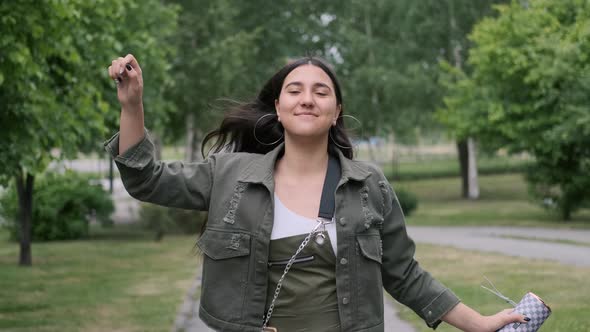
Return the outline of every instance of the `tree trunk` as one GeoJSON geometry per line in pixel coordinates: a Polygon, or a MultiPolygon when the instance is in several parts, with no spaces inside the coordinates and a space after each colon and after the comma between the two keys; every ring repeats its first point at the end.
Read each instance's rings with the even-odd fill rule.
{"type": "Polygon", "coordinates": [[[109,163],[109,193],[112,195],[114,191],[114,164],[113,158],[109,153],[109,159],[108,157],[109,163]]]}
{"type": "Polygon", "coordinates": [[[379,164],[377,160],[376,161],[376,157],[373,144],[370,137],[365,137],[365,139],[367,142],[367,150],[369,155],[369,159],[372,163],[377,164],[379,164]]]}
{"type": "Polygon", "coordinates": [[[399,159],[396,155],[396,149],[395,142],[396,144],[395,135],[391,133],[389,143],[391,147],[391,164],[392,174],[393,178],[389,179],[390,181],[394,178],[400,177],[399,176],[399,159]]]}
{"type": "Polygon", "coordinates": [[[460,170],[460,174],[462,182],[462,198],[468,198],[469,186],[469,176],[468,169],[469,165],[468,156],[469,153],[467,140],[462,140],[457,142],[457,149],[459,161],[460,170]]]}
{"type": "Polygon", "coordinates": [[[28,173],[24,174],[20,173],[16,178],[16,182],[19,206],[19,220],[20,230],[19,239],[20,245],[19,266],[32,266],[31,238],[32,224],[33,188],[34,180],[34,176],[28,173]]]}
{"type": "MultiPolygon", "coordinates": [[[[462,180],[462,198],[477,199],[479,196],[479,190],[477,173],[477,169],[475,149],[475,145],[472,138],[466,138],[468,139],[457,142],[458,154],[460,166],[460,172],[462,180]]],[[[449,47],[452,51],[452,55],[455,68],[462,70],[462,58],[461,54],[462,48],[462,44],[454,37],[459,34],[456,32],[457,28],[457,24],[455,19],[453,2],[449,2],[449,6],[450,20],[451,38],[449,42],[449,47]]]]}
{"type": "Polygon", "coordinates": [[[474,140],[472,138],[468,138],[467,141],[468,161],[468,165],[467,169],[468,169],[467,175],[468,179],[468,187],[467,198],[472,199],[479,199],[479,192],[478,177],[476,161],[476,149],[474,140]]]}
{"type": "Polygon", "coordinates": [[[159,135],[153,134],[155,133],[150,133],[151,136],[154,144],[155,150],[155,156],[156,160],[162,160],[162,141],[159,135]]]}
{"type": "Polygon", "coordinates": [[[186,116],[185,124],[186,122],[186,132],[185,151],[184,156],[185,154],[185,161],[190,162],[194,160],[194,151],[195,153],[194,144],[195,133],[194,118],[194,114],[189,112],[186,116]]]}
{"type": "Polygon", "coordinates": [[[561,208],[561,212],[562,218],[564,221],[571,221],[571,208],[568,206],[562,206],[561,208]]]}
{"type": "Polygon", "coordinates": [[[201,147],[202,139],[204,138],[204,134],[202,130],[196,129],[193,138],[193,145],[192,162],[200,161],[202,160],[201,147]]]}

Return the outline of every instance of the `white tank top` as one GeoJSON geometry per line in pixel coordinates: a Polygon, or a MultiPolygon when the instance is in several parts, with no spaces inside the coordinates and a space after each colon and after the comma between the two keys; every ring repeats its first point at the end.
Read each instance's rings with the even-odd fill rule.
{"type": "MultiPolygon", "coordinates": [[[[282,238],[304,234],[311,232],[318,222],[316,219],[311,219],[300,215],[290,210],[283,204],[275,193],[274,198],[275,203],[274,210],[274,222],[271,234],[271,240],[274,240],[282,238]]],[[[329,236],[331,245],[335,254],[337,253],[337,238],[335,222],[333,217],[332,222],[326,226],[326,230],[329,236]]]]}

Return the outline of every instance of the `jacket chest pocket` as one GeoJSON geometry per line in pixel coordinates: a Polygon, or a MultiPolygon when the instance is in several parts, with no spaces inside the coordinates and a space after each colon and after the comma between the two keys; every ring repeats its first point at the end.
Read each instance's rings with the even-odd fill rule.
{"type": "Polygon", "coordinates": [[[204,252],[201,295],[201,306],[211,315],[223,320],[237,322],[241,320],[245,301],[245,292],[248,281],[248,275],[250,260],[251,237],[248,233],[206,229],[196,244],[204,252]]]}

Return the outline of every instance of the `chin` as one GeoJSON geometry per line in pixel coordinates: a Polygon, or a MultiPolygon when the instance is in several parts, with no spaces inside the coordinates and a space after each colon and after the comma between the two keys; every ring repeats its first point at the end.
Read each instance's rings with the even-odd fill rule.
{"type": "Polygon", "coordinates": [[[327,130],[324,130],[316,128],[315,129],[311,128],[298,128],[298,130],[287,131],[287,135],[293,139],[300,140],[315,140],[320,141],[327,136],[327,130]]]}

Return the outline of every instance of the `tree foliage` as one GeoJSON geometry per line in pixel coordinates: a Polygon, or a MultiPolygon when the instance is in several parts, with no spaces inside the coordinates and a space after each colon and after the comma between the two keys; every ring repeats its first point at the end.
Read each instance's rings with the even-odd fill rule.
{"type": "Polygon", "coordinates": [[[527,177],[535,194],[544,198],[546,202],[559,208],[565,220],[590,197],[590,113],[588,107],[590,100],[590,3],[582,0],[567,0],[561,1],[535,0],[526,2],[514,1],[510,5],[498,6],[499,17],[484,19],[473,31],[471,38],[476,45],[472,50],[468,60],[474,72],[470,75],[455,71],[448,70],[447,86],[449,90],[441,116],[459,136],[475,135],[492,148],[505,147],[514,152],[529,152],[536,160],[527,177]]]}
{"type": "MultiPolygon", "coordinates": [[[[158,81],[165,82],[169,48],[161,43],[163,35],[170,34],[174,26],[174,10],[160,5],[159,1],[128,1],[122,2],[107,0],[92,2],[77,0],[66,1],[18,2],[0,2],[0,29],[3,33],[0,39],[0,97],[2,101],[0,116],[2,127],[0,134],[0,174],[6,183],[7,178],[15,175],[23,169],[33,174],[43,171],[49,160],[58,157],[74,158],[81,149],[97,148],[97,138],[104,136],[107,123],[112,128],[118,116],[114,83],[107,79],[106,68],[113,58],[127,52],[135,51],[145,57],[148,75],[159,76],[158,81]],[[62,154],[50,154],[52,149],[62,154]]],[[[162,92],[150,86],[145,93],[146,103],[156,109],[160,108],[162,92]]]]}
{"type": "Polygon", "coordinates": [[[443,87],[438,84],[439,66],[441,59],[455,64],[457,55],[464,61],[470,45],[467,36],[474,24],[483,17],[492,13],[491,5],[504,1],[500,0],[473,1],[465,0],[382,1],[348,1],[339,13],[338,20],[339,51],[343,57],[342,71],[345,75],[345,87],[348,104],[361,119],[369,134],[394,132],[397,137],[403,141],[415,140],[415,128],[430,130],[437,126],[431,114],[442,104],[443,87]]]}
{"type": "MultiPolygon", "coordinates": [[[[82,0],[48,1],[0,1],[0,99],[3,103],[0,107],[0,185],[6,185],[11,178],[15,180],[19,201],[19,222],[22,226],[21,239],[21,265],[31,265],[30,240],[34,175],[41,174],[52,159],[75,158],[80,151],[97,150],[106,128],[114,127],[119,108],[115,99],[114,84],[108,78],[106,69],[112,59],[131,51],[143,54],[149,60],[145,61],[149,74],[161,78],[160,82],[165,83],[165,73],[168,67],[168,55],[172,49],[163,39],[175,30],[175,9],[161,4],[158,0],[120,2],[113,0],[86,1],[82,0]]],[[[155,107],[163,108],[162,89],[155,85],[144,93],[146,101],[155,107]]],[[[158,116],[151,116],[157,122],[158,116]]]]}

